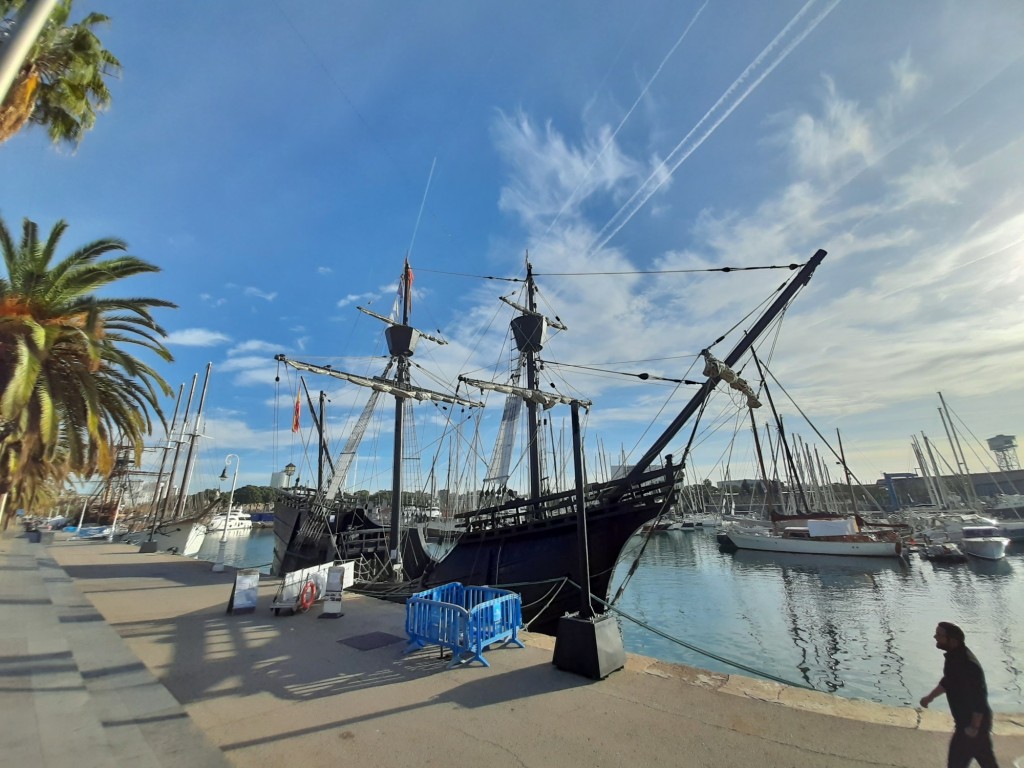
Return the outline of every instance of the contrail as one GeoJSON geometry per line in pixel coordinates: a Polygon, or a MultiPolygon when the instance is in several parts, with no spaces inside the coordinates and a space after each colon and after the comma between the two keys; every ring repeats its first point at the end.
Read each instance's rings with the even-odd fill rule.
{"type": "Polygon", "coordinates": [[[416,220],[407,254],[407,257],[411,256],[414,243],[426,201],[436,164],[436,157],[434,157],[432,163],[425,190],[422,197],[421,204],[416,220]]]}
{"type": "Polygon", "coordinates": [[[631,219],[684,162],[782,61],[831,13],[842,0],[834,0],[792,41],[769,63],[763,73],[753,80],[715,121],[688,147],[688,142],[701,127],[745,83],[818,0],[809,0],[784,28],[747,67],[725,92],[650,175],[630,198],[598,233],[593,243],[587,250],[587,256],[604,247],[631,219]]]}
{"type": "Polygon", "coordinates": [[[545,231],[545,236],[549,233],[572,202],[588,178],[594,167],[614,140],[653,84],[670,58],[686,37],[710,1],[705,0],[704,4],[699,8],[675,43],[663,58],[659,65],[617,127],[587,168],[583,177],[545,231]]]}

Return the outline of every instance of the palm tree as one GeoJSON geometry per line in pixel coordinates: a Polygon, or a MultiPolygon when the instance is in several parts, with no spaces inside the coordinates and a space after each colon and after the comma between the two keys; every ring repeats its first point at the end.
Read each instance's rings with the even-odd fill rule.
{"type": "Polygon", "coordinates": [[[167,361],[174,359],[160,339],[167,334],[152,318],[151,308],[176,306],[159,298],[102,298],[95,293],[115,281],[160,269],[131,255],[107,255],[127,249],[118,239],[103,239],[87,244],[54,265],[56,248],[68,225],[58,221],[45,241],[40,241],[37,224],[25,218],[20,243],[16,243],[0,218],[0,250],[8,277],[0,277],[0,508],[13,488],[20,497],[43,479],[59,479],[70,473],[88,475],[94,472],[109,473],[113,465],[113,444],[120,439],[136,446],[136,461],[140,459],[144,437],[152,431],[151,411],[163,422],[158,397],[171,395],[171,389],[155,370],[126,351],[128,344],[140,347],[167,361]]]}
{"type": "MultiPolygon", "coordinates": [[[[106,15],[91,13],[75,24],[68,25],[73,0],[60,0],[29,53],[0,108],[0,144],[19,132],[29,121],[46,127],[53,143],[67,143],[77,146],[86,132],[94,126],[97,111],[108,107],[111,98],[104,79],[120,73],[120,63],[103,45],[92,29],[97,25],[109,21],[106,15]]],[[[13,17],[24,4],[25,0],[0,0],[0,43],[14,22],[13,17]]]]}

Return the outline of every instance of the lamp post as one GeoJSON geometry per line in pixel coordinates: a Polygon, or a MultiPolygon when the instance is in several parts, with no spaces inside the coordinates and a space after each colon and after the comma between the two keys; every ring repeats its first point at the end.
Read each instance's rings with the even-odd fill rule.
{"type": "Polygon", "coordinates": [[[237,482],[239,463],[239,457],[235,454],[228,454],[225,460],[225,465],[220,476],[222,481],[227,479],[227,469],[232,463],[232,457],[234,460],[234,469],[229,497],[227,513],[225,513],[217,555],[215,562],[212,568],[212,572],[223,572],[226,547],[226,534],[228,524],[232,510],[233,496],[237,482]]]}

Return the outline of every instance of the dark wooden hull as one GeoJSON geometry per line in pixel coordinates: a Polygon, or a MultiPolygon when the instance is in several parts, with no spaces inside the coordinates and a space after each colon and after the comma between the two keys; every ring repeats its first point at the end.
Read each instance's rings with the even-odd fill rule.
{"type": "MultiPolygon", "coordinates": [[[[524,624],[532,631],[555,635],[560,617],[581,611],[583,574],[580,566],[577,516],[572,491],[544,498],[539,505],[523,500],[461,516],[468,529],[444,557],[428,563],[419,578],[404,584],[358,584],[357,591],[394,600],[403,599],[413,592],[452,582],[510,589],[521,593],[524,624]]],[[[586,516],[591,594],[606,600],[615,565],[627,540],[645,523],[666,511],[673,499],[674,472],[670,469],[647,472],[633,487],[625,488],[613,482],[589,487],[586,516]]],[[[410,572],[409,560],[427,558],[419,530],[413,529],[404,549],[407,576],[410,572]]],[[[592,603],[595,614],[604,613],[604,605],[592,603]]]]}
{"type": "MultiPolygon", "coordinates": [[[[584,581],[579,561],[577,513],[570,513],[496,529],[488,529],[466,532],[444,558],[426,569],[421,579],[424,588],[452,582],[511,589],[521,593],[524,621],[531,631],[555,634],[559,617],[581,610],[582,600],[579,585],[584,581]]],[[[620,499],[608,498],[587,506],[587,532],[591,593],[606,600],[616,563],[627,540],[646,522],[656,517],[666,506],[671,486],[669,482],[641,495],[632,494],[620,499]]],[[[596,613],[604,613],[604,607],[597,602],[593,606],[596,613]]]]}
{"type": "Polygon", "coordinates": [[[299,534],[310,508],[311,496],[290,496],[280,499],[275,505],[274,518],[274,532],[275,536],[272,575],[280,575],[335,560],[337,546],[345,559],[353,554],[347,540],[354,534],[358,534],[359,545],[356,551],[359,556],[375,556],[387,560],[387,543],[383,528],[367,518],[361,508],[339,511],[332,521],[336,534],[325,533],[311,538],[305,538],[299,534]]]}

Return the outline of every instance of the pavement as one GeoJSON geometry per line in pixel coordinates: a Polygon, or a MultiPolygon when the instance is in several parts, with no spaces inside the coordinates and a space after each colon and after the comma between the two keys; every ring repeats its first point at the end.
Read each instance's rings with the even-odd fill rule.
{"type": "MultiPolygon", "coordinates": [[[[450,670],[435,646],[405,654],[404,606],[350,594],[343,597],[343,617],[321,621],[319,604],[307,613],[277,616],[270,608],[279,581],[263,578],[255,613],[227,613],[234,572],[212,573],[210,564],[164,554],[139,554],[136,546],[56,540],[34,544],[12,529],[0,541],[0,718],[0,753],[3,765],[64,768],[177,766],[275,768],[301,761],[301,765],[530,767],[655,766],[930,767],[944,765],[952,723],[947,712],[892,707],[629,655],[626,668],[596,682],[553,667],[553,638],[524,632],[525,648],[496,648],[484,653],[491,666],[461,666],[450,670]]],[[[1024,768],[1024,715],[999,714],[994,731],[1000,765],[1024,768]]]]}

